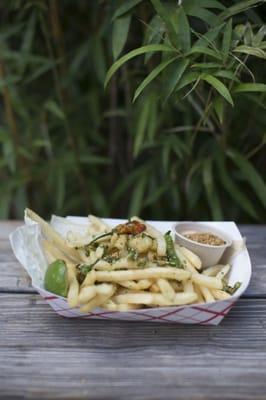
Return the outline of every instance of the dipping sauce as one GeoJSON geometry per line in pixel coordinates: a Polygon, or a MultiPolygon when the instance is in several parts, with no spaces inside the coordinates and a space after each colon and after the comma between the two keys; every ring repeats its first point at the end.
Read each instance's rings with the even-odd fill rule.
{"type": "Polygon", "coordinates": [[[220,246],[226,244],[226,243],[224,240],[217,236],[211,233],[207,232],[183,232],[182,235],[183,236],[190,240],[197,242],[201,244],[209,245],[214,246],[220,246]]]}

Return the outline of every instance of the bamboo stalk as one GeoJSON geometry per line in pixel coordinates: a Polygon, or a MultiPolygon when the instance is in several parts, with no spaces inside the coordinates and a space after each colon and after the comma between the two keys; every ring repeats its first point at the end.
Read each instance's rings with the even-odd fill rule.
{"type": "MultiPolygon", "coordinates": [[[[7,122],[12,138],[14,150],[16,158],[16,160],[19,164],[18,148],[19,150],[19,138],[16,120],[12,105],[11,99],[8,87],[9,86],[5,85],[3,87],[3,97],[5,114],[7,122]]],[[[0,80],[4,81],[5,77],[6,77],[4,60],[0,58],[0,80]]]]}
{"type": "Polygon", "coordinates": [[[78,180],[81,191],[86,207],[90,207],[90,201],[88,183],[85,179],[82,171],[82,167],[80,161],[78,145],[75,134],[71,128],[68,116],[69,93],[67,89],[62,86],[60,78],[65,78],[67,71],[67,66],[65,60],[66,59],[64,45],[63,32],[59,15],[59,8],[57,0],[50,0],[49,5],[49,14],[53,41],[55,45],[56,57],[55,57],[53,49],[46,32],[45,36],[47,47],[50,57],[54,60],[56,58],[60,60],[59,67],[59,71],[58,72],[56,65],[53,70],[55,87],[59,101],[65,115],[65,127],[70,148],[71,148],[76,162],[78,175],[78,180]]]}

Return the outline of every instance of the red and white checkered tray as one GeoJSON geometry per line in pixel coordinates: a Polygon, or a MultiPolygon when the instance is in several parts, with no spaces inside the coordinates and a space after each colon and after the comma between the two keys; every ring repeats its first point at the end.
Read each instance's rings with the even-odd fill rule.
{"type": "MultiPolygon", "coordinates": [[[[195,324],[210,325],[218,325],[237,300],[245,291],[249,283],[251,276],[251,264],[247,249],[245,248],[231,259],[232,267],[229,279],[229,284],[232,285],[239,280],[243,284],[230,299],[223,301],[217,301],[212,303],[165,307],[149,308],[134,310],[126,312],[110,311],[100,309],[96,309],[91,312],[85,314],[80,312],[78,308],[70,308],[66,300],[45,290],[42,285],[44,273],[47,266],[45,258],[40,245],[40,230],[37,224],[27,221],[25,226],[17,228],[10,236],[11,244],[15,254],[18,259],[31,276],[33,285],[40,294],[50,305],[54,309],[56,313],[64,317],[74,318],[93,319],[139,321],[195,324]]],[[[56,217],[52,219],[52,223],[57,230],[64,236],[69,229],[82,231],[82,225],[88,222],[87,218],[79,217],[68,217],[64,219],[56,217]]],[[[207,223],[224,231],[236,242],[242,239],[239,231],[234,222],[209,222],[207,223]]],[[[172,229],[175,222],[171,221],[148,221],[163,233],[172,229]]],[[[112,219],[104,219],[105,222],[112,226],[122,222],[124,220],[112,219]]]]}

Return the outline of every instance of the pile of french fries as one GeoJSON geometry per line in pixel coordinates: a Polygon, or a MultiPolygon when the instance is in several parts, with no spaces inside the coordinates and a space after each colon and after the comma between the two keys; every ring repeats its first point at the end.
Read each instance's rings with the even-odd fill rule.
{"type": "Polygon", "coordinates": [[[43,238],[42,243],[43,250],[49,264],[59,259],[65,261],[67,268],[68,289],[67,300],[70,307],[80,307],[80,311],[86,313],[98,307],[114,311],[126,311],[148,307],[161,307],[210,302],[227,299],[232,296],[226,291],[226,281],[231,265],[216,265],[203,270],[200,258],[189,250],[173,242],[173,247],[178,264],[174,265],[170,260],[165,235],[137,217],[133,217],[127,224],[123,224],[114,228],[107,225],[100,219],[94,216],[89,216],[87,234],[82,236],[70,231],[65,239],[55,231],[52,226],[31,210],[27,209],[26,214],[30,219],[38,223],[41,228],[43,238]]]}

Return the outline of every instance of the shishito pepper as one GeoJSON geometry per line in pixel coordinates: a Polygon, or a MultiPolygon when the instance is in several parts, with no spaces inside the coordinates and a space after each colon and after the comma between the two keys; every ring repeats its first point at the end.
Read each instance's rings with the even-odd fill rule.
{"type": "Polygon", "coordinates": [[[67,268],[65,262],[62,260],[56,260],[48,266],[47,270],[46,270],[44,282],[45,289],[51,292],[61,296],[66,297],[67,295],[68,289],[67,268]]]}
{"type": "Polygon", "coordinates": [[[182,264],[179,258],[176,253],[173,240],[171,236],[171,232],[169,230],[164,236],[166,244],[166,252],[169,264],[172,266],[179,268],[183,268],[182,264]]]}

